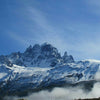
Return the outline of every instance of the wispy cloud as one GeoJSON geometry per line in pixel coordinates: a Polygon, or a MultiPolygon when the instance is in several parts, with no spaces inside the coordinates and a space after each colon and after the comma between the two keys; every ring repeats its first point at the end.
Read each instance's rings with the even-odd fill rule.
{"type": "Polygon", "coordinates": [[[100,17],[100,0],[85,0],[86,3],[88,7],[88,10],[92,13],[97,15],[94,16],[98,15],[97,16],[99,15],[100,17]]]}
{"type": "Polygon", "coordinates": [[[53,25],[52,26],[49,22],[49,19],[46,18],[45,14],[41,11],[33,7],[26,7],[25,10],[27,13],[27,19],[32,23],[27,24],[26,22],[26,24],[30,26],[30,29],[28,29],[30,33],[29,32],[27,36],[26,34],[23,36],[21,36],[20,33],[14,32],[8,32],[9,36],[16,41],[23,45],[23,46],[32,44],[33,45],[35,43],[41,43],[39,44],[46,42],[48,42],[55,46],[59,49],[62,54],[66,48],[71,46],[66,42],[67,40],[63,38],[63,30],[54,28],[53,25]],[[36,30],[34,27],[34,26],[38,28],[36,30]]]}
{"type": "MultiPolygon", "coordinates": [[[[78,15],[77,17],[82,20],[77,20],[73,19],[72,21],[67,19],[67,15],[64,17],[63,17],[67,23],[64,23],[61,28],[57,23],[55,27],[52,19],[51,21],[50,18],[46,15],[49,15],[44,10],[26,3],[26,5],[24,5],[23,12],[19,13],[25,14],[25,19],[29,22],[24,24],[29,28],[27,28],[23,30],[28,32],[23,35],[19,33],[14,31],[8,32],[9,33],[8,35],[18,43],[21,44],[26,47],[27,46],[31,44],[33,45],[36,43],[40,43],[48,42],[50,43],[59,49],[60,52],[62,53],[67,50],[70,54],[74,55],[75,58],[83,59],[88,58],[94,57],[95,58],[99,58],[99,54],[98,56],[100,50],[99,43],[100,43],[99,36],[100,31],[99,27],[100,25],[98,21],[98,19],[96,19],[100,12],[100,4],[99,0],[93,1],[95,0],[85,0],[83,5],[85,5],[86,3],[87,6],[84,11],[82,15],[87,14],[86,16],[88,17],[90,15],[98,12],[98,13],[95,18],[95,16],[90,16],[91,20],[90,18],[88,22],[88,18],[86,19],[80,18],[78,15]],[[89,13],[89,15],[86,13],[84,13],[85,11],[89,13]]],[[[74,14],[73,9],[72,12],[70,12],[74,14]]],[[[60,24],[60,20],[58,23],[60,24]]],[[[33,2],[36,3],[37,1],[33,2]]],[[[21,29],[23,27],[22,25],[21,29]]],[[[77,16],[77,11],[76,14],[77,16]]]]}
{"type": "Polygon", "coordinates": [[[28,44],[29,46],[29,42],[22,37],[17,34],[18,33],[12,32],[7,32],[9,37],[20,43],[20,44],[25,46],[26,45],[28,44]]]}
{"type": "MultiPolygon", "coordinates": [[[[34,22],[38,28],[39,26],[40,32],[40,33],[35,35],[38,36],[36,38],[40,44],[41,43],[48,42],[59,48],[59,49],[62,53],[65,49],[65,48],[69,47],[69,45],[66,41],[68,40],[66,39],[64,39],[62,34],[65,32],[61,29],[57,29],[52,25],[49,23],[49,19],[46,18],[45,14],[41,11],[33,7],[29,7],[28,12],[29,10],[29,17],[33,24],[34,22]]],[[[31,30],[31,34],[34,34],[35,33],[34,30],[35,29],[31,30]]],[[[31,40],[31,37],[30,38],[31,40]]]]}

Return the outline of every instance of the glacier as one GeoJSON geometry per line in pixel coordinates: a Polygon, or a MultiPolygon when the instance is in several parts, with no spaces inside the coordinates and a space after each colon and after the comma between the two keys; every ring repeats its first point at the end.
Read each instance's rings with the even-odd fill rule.
{"type": "Polygon", "coordinates": [[[88,60],[75,61],[72,55],[68,55],[66,51],[63,56],[58,52],[57,48],[53,47],[51,44],[45,43],[41,45],[37,44],[36,43],[33,47],[31,46],[30,46],[26,49],[24,53],[16,52],[12,53],[9,55],[1,55],[0,58],[0,94],[5,95],[5,94],[12,95],[10,94],[14,95],[18,94],[19,95],[26,95],[27,91],[39,91],[39,90],[48,88],[52,87],[68,85],[70,84],[71,85],[77,84],[83,82],[85,82],[100,81],[95,78],[95,75],[100,72],[100,62],[99,60],[87,59],[88,60]],[[21,93],[23,94],[20,94],[21,93]]]}

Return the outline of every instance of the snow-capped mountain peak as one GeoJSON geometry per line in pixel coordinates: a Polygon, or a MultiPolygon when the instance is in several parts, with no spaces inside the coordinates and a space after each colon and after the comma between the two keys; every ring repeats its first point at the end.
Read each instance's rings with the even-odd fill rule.
{"type": "Polygon", "coordinates": [[[100,61],[96,60],[90,60],[74,61],[74,60],[72,56],[67,54],[67,52],[65,52],[63,56],[61,56],[57,49],[50,44],[46,43],[45,43],[41,45],[37,44],[33,46],[29,46],[25,51],[24,53],[16,52],[9,55],[4,56],[0,56],[0,93],[7,92],[3,90],[6,90],[10,92],[8,93],[12,93],[21,90],[19,91],[35,90],[52,86],[57,86],[65,84],[75,84],[81,82],[95,80],[95,76],[100,70],[100,61]]]}
{"type": "Polygon", "coordinates": [[[74,62],[74,60],[72,56],[70,54],[70,56],[65,53],[63,57],[62,58],[60,54],[57,49],[58,48],[53,47],[52,45],[48,43],[45,43],[41,45],[37,44],[36,44],[33,46],[30,45],[25,51],[24,53],[16,52],[6,56],[0,56],[1,61],[0,62],[3,63],[7,64],[9,67],[9,65],[12,66],[14,64],[22,66],[33,67],[56,67],[56,65],[64,63],[70,63],[74,62]]]}

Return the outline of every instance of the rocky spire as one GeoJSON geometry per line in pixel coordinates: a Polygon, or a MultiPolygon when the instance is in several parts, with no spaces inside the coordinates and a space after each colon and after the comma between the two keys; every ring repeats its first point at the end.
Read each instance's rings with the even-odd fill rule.
{"type": "Polygon", "coordinates": [[[74,60],[72,56],[73,55],[67,55],[67,52],[65,52],[62,58],[63,58],[64,63],[73,63],[74,61],[74,60]]]}

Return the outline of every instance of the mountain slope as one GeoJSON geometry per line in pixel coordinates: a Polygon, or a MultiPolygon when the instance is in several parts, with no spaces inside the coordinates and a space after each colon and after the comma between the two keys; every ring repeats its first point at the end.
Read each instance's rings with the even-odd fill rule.
{"type": "Polygon", "coordinates": [[[32,90],[33,91],[38,90],[43,88],[47,88],[53,86],[57,86],[69,84],[75,84],[86,81],[96,81],[95,76],[100,70],[100,61],[94,60],[86,60],[75,62],[72,56],[71,55],[67,55],[67,52],[64,53],[64,56],[61,56],[57,49],[51,45],[46,43],[42,45],[40,45],[36,44],[36,45],[28,47],[24,53],[16,52],[18,53],[13,53],[9,55],[4,56],[0,56],[0,93],[5,94],[15,94],[18,92],[28,91],[32,90]]]}

